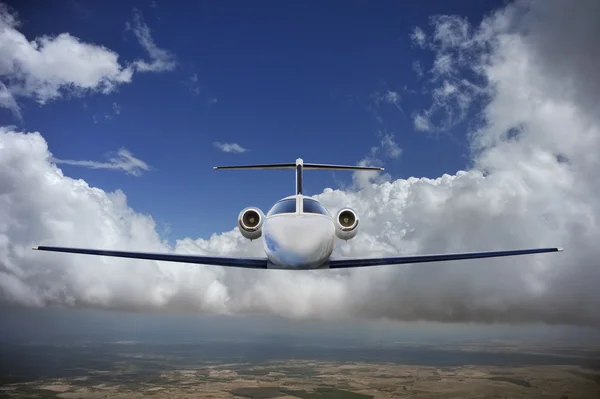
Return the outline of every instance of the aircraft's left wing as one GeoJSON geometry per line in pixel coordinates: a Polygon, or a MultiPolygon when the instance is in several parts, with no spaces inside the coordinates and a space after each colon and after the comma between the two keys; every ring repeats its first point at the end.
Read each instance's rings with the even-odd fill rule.
{"type": "Polygon", "coordinates": [[[480,252],[452,253],[447,254],[419,255],[393,257],[373,258],[355,258],[333,259],[329,261],[329,269],[362,267],[416,263],[447,261],[499,257],[522,255],[552,252],[560,252],[563,248],[536,248],[534,249],[506,250],[504,251],[480,252]]]}
{"type": "Polygon", "coordinates": [[[257,269],[267,269],[267,258],[245,258],[223,257],[200,256],[196,255],[180,254],[154,253],[91,249],[43,246],[39,246],[32,249],[36,250],[93,255],[128,258],[174,262],[233,267],[257,269]]]}

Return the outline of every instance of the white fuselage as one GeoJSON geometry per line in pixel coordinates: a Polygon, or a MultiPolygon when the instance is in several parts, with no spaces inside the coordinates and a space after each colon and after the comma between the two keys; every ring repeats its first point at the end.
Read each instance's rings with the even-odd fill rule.
{"type": "Polygon", "coordinates": [[[275,204],[267,214],[262,227],[262,237],[264,249],[269,262],[269,268],[294,269],[311,269],[325,266],[334,249],[336,235],[334,222],[332,217],[320,203],[312,198],[301,195],[287,197],[275,204]],[[304,204],[311,204],[310,209],[304,209],[304,204]]]}

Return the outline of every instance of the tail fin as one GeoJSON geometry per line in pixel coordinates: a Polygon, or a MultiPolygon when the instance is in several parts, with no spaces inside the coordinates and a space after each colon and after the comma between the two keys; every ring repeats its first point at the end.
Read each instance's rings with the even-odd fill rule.
{"type": "Polygon", "coordinates": [[[382,171],[385,169],[381,167],[357,166],[335,165],[325,164],[305,163],[299,158],[296,163],[270,164],[245,165],[241,166],[217,166],[212,169],[217,170],[248,170],[271,169],[296,169],[296,194],[302,194],[303,169],[312,170],[343,170],[382,171]]]}

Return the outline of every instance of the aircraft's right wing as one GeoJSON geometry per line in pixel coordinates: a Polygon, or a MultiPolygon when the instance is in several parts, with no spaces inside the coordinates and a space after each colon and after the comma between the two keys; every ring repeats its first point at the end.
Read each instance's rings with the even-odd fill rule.
{"type": "Polygon", "coordinates": [[[40,246],[32,248],[35,250],[92,255],[115,257],[138,259],[161,261],[186,263],[232,267],[255,269],[267,269],[267,258],[241,258],[210,256],[204,256],[188,254],[160,253],[155,253],[111,250],[80,248],[59,247],[45,246],[40,246]]]}
{"type": "Polygon", "coordinates": [[[447,261],[499,257],[511,256],[555,252],[560,252],[563,248],[536,248],[534,249],[508,250],[502,251],[457,253],[426,255],[417,255],[393,257],[371,258],[353,258],[333,259],[329,261],[329,269],[363,267],[387,265],[393,265],[415,263],[447,261]]]}

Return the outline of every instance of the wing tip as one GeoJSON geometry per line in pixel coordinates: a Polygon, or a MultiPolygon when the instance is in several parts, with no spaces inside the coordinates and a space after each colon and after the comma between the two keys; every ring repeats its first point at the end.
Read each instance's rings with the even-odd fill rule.
{"type": "Polygon", "coordinates": [[[39,247],[38,246],[34,246],[33,248],[32,246],[32,250],[39,250],[39,247]]]}
{"type": "Polygon", "coordinates": [[[563,252],[564,250],[565,249],[561,247],[557,247],[559,248],[556,248],[557,252],[563,252]]]}

